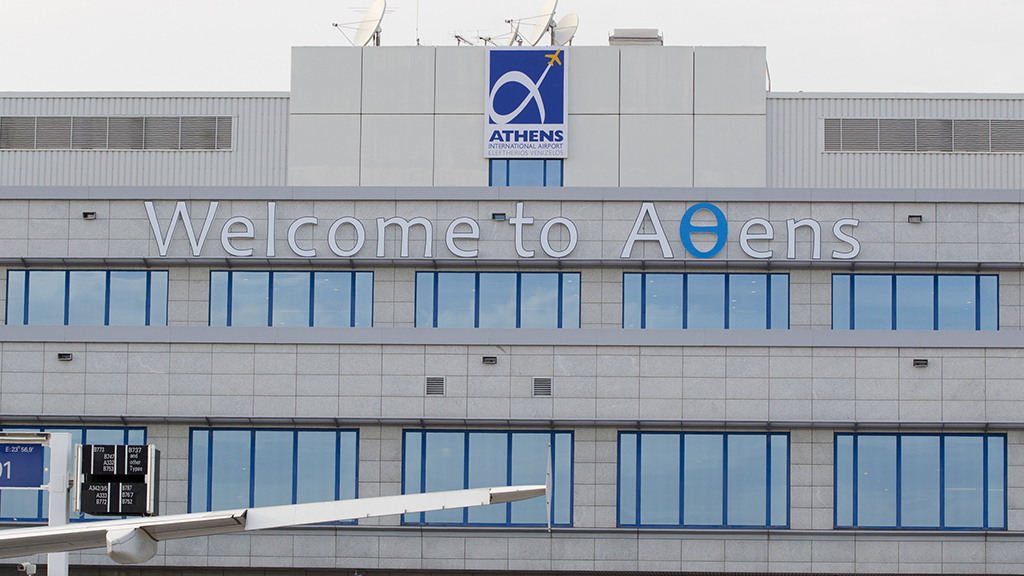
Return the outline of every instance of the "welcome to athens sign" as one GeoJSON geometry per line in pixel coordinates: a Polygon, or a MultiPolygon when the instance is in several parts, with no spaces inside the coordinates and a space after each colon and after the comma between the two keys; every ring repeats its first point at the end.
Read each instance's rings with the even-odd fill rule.
{"type": "MultiPolygon", "coordinates": [[[[330,256],[318,254],[314,244],[299,242],[299,231],[309,226],[313,238],[325,239],[333,256],[343,258],[411,258],[410,243],[412,229],[422,227],[422,258],[434,259],[434,224],[445,227],[444,240],[448,252],[456,258],[480,258],[481,228],[476,219],[466,216],[436,223],[424,217],[380,216],[367,223],[350,215],[342,215],[328,224],[313,215],[279,223],[276,202],[266,202],[266,229],[257,231],[252,215],[231,215],[220,227],[220,245],[229,256],[241,258],[253,257],[257,246],[264,245],[266,258],[285,257],[317,258],[330,256]],[[278,226],[287,227],[287,243],[290,254],[278,256],[276,239],[278,226]],[[387,256],[386,241],[390,234],[400,239],[400,253],[387,256]],[[367,226],[376,228],[375,250],[367,248],[367,226]]],[[[558,216],[539,223],[529,214],[524,202],[517,202],[514,216],[507,219],[510,230],[503,239],[513,242],[518,258],[535,258],[537,246],[549,258],[566,258],[572,255],[580,240],[578,227],[570,218],[558,216]],[[551,236],[555,230],[563,231],[554,243],[551,236]]],[[[678,224],[678,237],[685,252],[699,259],[712,258],[720,252],[729,240],[729,228],[723,211],[715,204],[704,202],[690,206],[678,224]]],[[[201,257],[221,203],[211,201],[200,226],[190,213],[185,202],[177,202],[171,215],[160,217],[153,202],[146,201],[145,207],[160,256],[166,257],[175,238],[176,227],[181,223],[193,257],[201,257]]],[[[645,202],[640,205],[631,230],[623,236],[620,258],[629,259],[638,243],[656,243],[665,259],[673,259],[676,253],[654,203],[645,202]]],[[[776,225],[764,218],[751,218],[743,223],[734,239],[746,255],[754,259],[776,259],[775,241],[776,225]]],[[[797,237],[801,234],[810,241],[810,253],[802,257],[817,260],[821,258],[822,225],[816,219],[785,220],[786,240],[785,259],[797,259],[797,237]]],[[[861,244],[853,235],[860,220],[848,218],[832,222],[831,235],[847,249],[832,251],[829,258],[843,260],[857,258],[861,244]]]]}

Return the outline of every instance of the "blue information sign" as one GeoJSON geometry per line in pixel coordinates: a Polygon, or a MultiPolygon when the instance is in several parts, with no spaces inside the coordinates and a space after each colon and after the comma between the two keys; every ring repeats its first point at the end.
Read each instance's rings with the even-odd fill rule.
{"type": "Polygon", "coordinates": [[[0,444],[0,488],[13,487],[25,487],[29,488],[42,486],[43,480],[43,446],[39,444],[0,444]]]}

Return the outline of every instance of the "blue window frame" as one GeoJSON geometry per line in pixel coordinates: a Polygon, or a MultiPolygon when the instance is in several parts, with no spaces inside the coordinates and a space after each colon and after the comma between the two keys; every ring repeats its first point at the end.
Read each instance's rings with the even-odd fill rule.
{"type": "Polygon", "coordinates": [[[210,313],[209,322],[210,326],[351,327],[372,327],[373,303],[373,272],[210,271],[210,313]]]}
{"type": "MultiPolygon", "coordinates": [[[[146,445],[146,429],[141,427],[126,428],[122,427],[31,427],[9,426],[0,428],[0,431],[8,433],[25,432],[69,433],[72,437],[72,444],[135,445],[146,445]]],[[[47,491],[7,490],[0,489],[0,521],[35,522],[47,522],[49,500],[47,491]]],[[[74,522],[96,518],[90,515],[71,513],[70,519],[74,522]]],[[[43,484],[49,483],[49,467],[47,463],[44,467],[43,484]]],[[[44,464],[49,462],[49,447],[44,447],[44,464]]]]}
{"type": "Polygon", "coordinates": [[[320,429],[269,429],[191,428],[190,433],[188,510],[194,512],[339,500],[357,498],[358,450],[358,433],[354,430],[320,429]]]}
{"type": "Polygon", "coordinates": [[[563,186],[562,159],[490,159],[489,178],[490,186],[550,186],[558,187],[563,186]]]}
{"type": "Polygon", "coordinates": [[[618,477],[618,526],[639,527],[789,527],[789,435],[780,433],[642,432],[619,432],[618,477]]]}
{"type": "MultiPolygon", "coordinates": [[[[573,433],[569,431],[443,431],[405,430],[403,438],[403,494],[498,486],[545,484],[549,444],[552,458],[552,525],[572,526],[573,484],[573,433]]],[[[535,498],[524,501],[469,508],[408,514],[403,516],[403,524],[518,525],[543,525],[547,523],[544,498],[535,498]]]]}
{"type": "Polygon", "coordinates": [[[623,273],[623,328],[700,329],[789,329],[789,274],[726,273],[623,273]]]}
{"type": "Polygon", "coordinates": [[[961,529],[1006,529],[1006,436],[994,434],[908,434],[840,433],[835,436],[834,496],[835,524],[836,528],[961,529]]]}
{"type": "Polygon", "coordinates": [[[998,330],[999,319],[998,275],[921,275],[833,274],[832,279],[832,325],[835,330],[858,329],[881,330],[998,330]]]}
{"type": "Polygon", "coordinates": [[[415,326],[420,327],[499,328],[580,328],[580,273],[514,272],[418,272],[416,276],[416,313],[415,326]]]}
{"type": "Polygon", "coordinates": [[[134,326],[167,325],[168,272],[139,270],[108,271],[98,270],[9,270],[7,276],[7,298],[6,321],[8,325],[105,325],[134,326]]]}

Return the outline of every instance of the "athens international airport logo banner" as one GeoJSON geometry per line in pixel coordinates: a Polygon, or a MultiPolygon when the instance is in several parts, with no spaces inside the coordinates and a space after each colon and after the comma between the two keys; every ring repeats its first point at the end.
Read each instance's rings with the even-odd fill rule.
{"type": "Polygon", "coordinates": [[[488,49],[486,61],[485,140],[485,158],[567,158],[567,104],[568,100],[567,63],[567,51],[560,47],[534,48],[511,47],[507,48],[495,47],[488,49]]]}

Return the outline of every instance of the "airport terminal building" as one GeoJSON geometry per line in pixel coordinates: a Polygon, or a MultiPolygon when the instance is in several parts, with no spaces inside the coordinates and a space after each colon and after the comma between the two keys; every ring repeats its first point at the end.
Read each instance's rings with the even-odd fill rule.
{"type": "MultiPolygon", "coordinates": [[[[71,553],[72,575],[753,573],[1024,573],[1024,304],[1022,298],[1024,175],[1024,95],[779,93],[766,91],[766,50],[754,47],[595,46],[538,49],[461,47],[294,48],[290,93],[0,93],[0,258],[4,320],[0,330],[0,425],[4,430],[71,431],[83,444],[155,444],[161,452],[159,513],[169,514],[544,481],[549,445],[553,472],[551,516],[540,500],[338,524],[167,541],[148,564],[119,567],[101,549],[71,553]]],[[[36,493],[0,491],[0,521],[12,527],[44,522],[48,510],[36,493]]]]}

